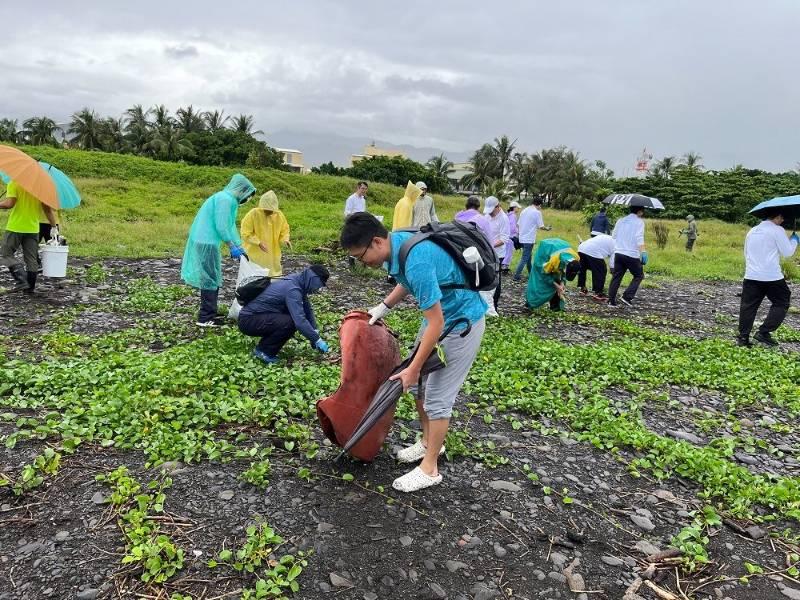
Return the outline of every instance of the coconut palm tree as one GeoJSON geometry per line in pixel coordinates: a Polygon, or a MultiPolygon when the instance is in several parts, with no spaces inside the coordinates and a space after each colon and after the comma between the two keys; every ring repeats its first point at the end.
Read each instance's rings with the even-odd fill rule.
{"type": "Polygon", "coordinates": [[[502,178],[506,177],[508,165],[512,157],[517,139],[511,142],[506,134],[498,138],[494,138],[494,144],[491,148],[497,162],[498,168],[498,177],[502,178]]]}
{"type": "Polygon", "coordinates": [[[225,124],[229,121],[230,117],[228,116],[224,116],[224,111],[215,110],[213,111],[205,111],[202,116],[207,129],[212,132],[212,133],[225,128],[225,124]]]}
{"type": "Polygon", "coordinates": [[[480,149],[475,152],[470,160],[472,172],[464,176],[460,182],[463,188],[473,190],[482,188],[488,180],[497,178],[498,169],[498,165],[490,144],[484,144],[480,149]]]}
{"type": "Polygon", "coordinates": [[[580,209],[594,195],[597,185],[585,163],[578,154],[568,151],[564,156],[561,166],[558,179],[555,183],[555,200],[554,204],[555,208],[580,209]]]}
{"type": "Polygon", "coordinates": [[[232,130],[252,136],[259,134],[263,135],[265,133],[261,130],[257,130],[253,131],[254,123],[254,119],[252,115],[239,114],[241,115],[233,118],[233,123],[231,127],[232,130]]]}
{"type": "Polygon", "coordinates": [[[157,157],[166,160],[173,161],[178,160],[192,153],[193,148],[190,142],[184,138],[186,134],[180,129],[169,123],[157,129],[152,140],[149,144],[149,148],[154,152],[157,157]]]}
{"type": "Polygon", "coordinates": [[[152,140],[152,134],[153,126],[149,119],[151,109],[144,109],[141,104],[137,104],[125,111],[124,117],[125,121],[125,125],[124,129],[127,141],[134,152],[141,155],[149,152],[149,145],[152,140]]]}
{"type": "Polygon", "coordinates": [[[690,151],[684,155],[683,160],[684,164],[690,169],[698,170],[702,170],[704,167],[701,162],[702,158],[700,155],[692,151],[690,151]]]}
{"type": "Polygon", "coordinates": [[[193,106],[191,105],[185,108],[179,108],[176,113],[177,117],[177,126],[186,133],[190,133],[203,131],[205,128],[205,123],[203,117],[204,113],[200,113],[194,110],[193,106]]]}
{"type": "Polygon", "coordinates": [[[443,153],[439,155],[431,157],[427,162],[426,165],[436,176],[445,179],[447,178],[448,173],[453,166],[452,162],[446,159],[443,153]]]}
{"type": "Polygon", "coordinates": [[[153,123],[156,128],[159,129],[163,127],[174,125],[175,121],[169,114],[169,110],[163,104],[154,106],[150,111],[153,116],[153,123]]]}
{"type": "Polygon", "coordinates": [[[100,121],[100,135],[102,142],[102,149],[108,152],[123,153],[128,151],[129,145],[125,135],[125,122],[123,118],[117,118],[109,117],[100,121]]]}
{"type": "Polygon", "coordinates": [[[23,122],[23,129],[20,133],[21,141],[34,145],[56,145],[57,143],[54,133],[60,129],[53,119],[43,116],[41,117],[33,117],[28,119],[23,122]]]}
{"type": "Polygon", "coordinates": [[[512,188],[517,196],[522,197],[526,197],[534,191],[536,173],[534,166],[527,153],[515,153],[509,165],[509,173],[512,184],[512,188]]]}
{"type": "Polygon", "coordinates": [[[102,145],[101,132],[101,121],[95,111],[85,108],[80,111],[73,114],[69,127],[68,132],[73,135],[70,139],[71,142],[86,150],[93,150],[98,148],[102,145]]]}
{"type": "Polygon", "coordinates": [[[15,120],[3,118],[5,119],[0,119],[0,142],[9,142],[14,143],[18,141],[21,133],[18,129],[18,120],[14,119],[15,120]]]}
{"type": "Polygon", "coordinates": [[[651,170],[653,175],[669,179],[672,175],[677,165],[677,159],[673,156],[667,156],[656,162],[651,170]]]}
{"type": "Polygon", "coordinates": [[[502,179],[495,179],[489,178],[484,183],[481,189],[481,192],[484,197],[493,196],[497,198],[502,203],[506,202],[511,200],[512,196],[507,187],[506,181],[502,179]]]}

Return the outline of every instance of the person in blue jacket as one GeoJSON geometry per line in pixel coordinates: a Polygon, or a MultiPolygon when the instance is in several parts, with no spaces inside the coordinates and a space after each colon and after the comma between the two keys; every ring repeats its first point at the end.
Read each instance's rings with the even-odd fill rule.
{"type": "Polygon", "coordinates": [[[200,290],[200,308],[196,325],[203,327],[212,327],[217,325],[215,320],[218,308],[218,291],[222,284],[222,259],[221,246],[224,242],[229,246],[231,257],[236,260],[245,255],[236,222],[239,205],[248,201],[256,192],[254,185],[244,176],[238,173],[233,175],[230,181],[223,190],[212,195],[202,204],[191,226],[182,262],[181,277],[187,284],[200,290]]]}
{"type": "Polygon", "coordinates": [[[606,214],[607,207],[602,206],[598,212],[593,216],[590,225],[590,235],[593,237],[602,234],[610,234],[611,230],[610,223],[606,214]]]}
{"type": "Polygon", "coordinates": [[[312,347],[323,353],[329,352],[329,346],[320,336],[313,309],[307,297],[325,286],[329,277],[329,271],[322,265],[314,265],[298,273],[294,273],[280,279],[273,280],[265,290],[241,309],[238,319],[239,330],[245,335],[262,337],[252,355],[267,364],[278,362],[277,354],[297,330],[309,340],[312,347]]]}

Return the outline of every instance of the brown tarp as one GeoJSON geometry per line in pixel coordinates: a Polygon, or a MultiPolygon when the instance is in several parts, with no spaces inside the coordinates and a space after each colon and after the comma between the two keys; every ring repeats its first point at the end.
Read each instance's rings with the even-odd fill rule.
{"type": "MultiPolygon", "coordinates": [[[[317,402],[317,412],[323,432],[331,441],[339,446],[344,446],[361,420],[381,384],[385,382],[400,361],[399,344],[383,321],[369,326],[370,314],[360,311],[352,311],[345,316],[339,331],[342,361],[340,385],[334,394],[317,402]]],[[[393,422],[395,410],[389,410],[378,422],[349,452],[354,457],[370,463],[379,452],[393,422]]]]}

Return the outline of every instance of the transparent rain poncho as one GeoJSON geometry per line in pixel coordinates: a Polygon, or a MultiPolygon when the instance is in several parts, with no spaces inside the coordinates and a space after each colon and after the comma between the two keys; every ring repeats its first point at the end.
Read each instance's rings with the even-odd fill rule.
{"type": "Polygon", "coordinates": [[[221,244],[233,242],[238,245],[241,241],[236,223],[238,206],[255,193],[256,189],[246,177],[237,172],[223,190],[212,195],[203,203],[194,220],[190,230],[182,262],[181,277],[188,284],[199,289],[212,290],[218,289],[222,285],[221,244]]]}

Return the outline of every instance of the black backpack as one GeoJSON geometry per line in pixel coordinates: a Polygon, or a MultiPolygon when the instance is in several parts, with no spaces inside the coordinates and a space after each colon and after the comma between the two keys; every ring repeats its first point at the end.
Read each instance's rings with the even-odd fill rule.
{"type": "Polygon", "coordinates": [[[482,231],[472,222],[453,221],[449,223],[431,223],[422,227],[418,230],[400,230],[416,232],[414,236],[404,242],[399,250],[399,264],[401,273],[405,271],[406,260],[411,249],[419,243],[426,240],[434,242],[446,251],[462,269],[466,280],[465,284],[447,284],[440,287],[444,289],[467,289],[475,291],[489,291],[497,286],[499,275],[499,268],[494,250],[482,231]],[[463,255],[464,250],[473,246],[478,252],[483,264],[477,271],[477,282],[476,279],[476,264],[467,262],[463,255]]]}
{"type": "Polygon", "coordinates": [[[265,275],[264,277],[250,278],[244,280],[240,286],[236,288],[235,295],[236,298],[241,307],[243,307],[260,295],[271,283],[271,278],[265,275]]]}

